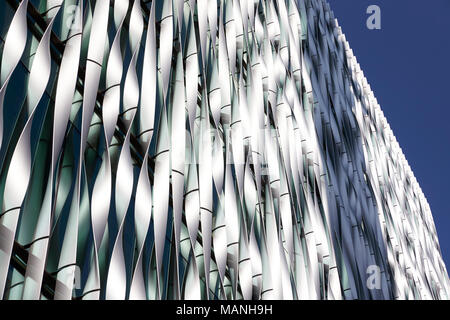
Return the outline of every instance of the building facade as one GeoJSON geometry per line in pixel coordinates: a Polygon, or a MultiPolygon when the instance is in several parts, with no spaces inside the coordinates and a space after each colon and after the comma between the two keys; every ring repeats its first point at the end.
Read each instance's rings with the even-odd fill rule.
{"type": "Polygon", "coordinates": [[[326,0],[114,0],[9,0],[0,2],[0,205],[0,296],[4,299],[449,299],[450,287],[430,208],[347,41],[326,0]]]}

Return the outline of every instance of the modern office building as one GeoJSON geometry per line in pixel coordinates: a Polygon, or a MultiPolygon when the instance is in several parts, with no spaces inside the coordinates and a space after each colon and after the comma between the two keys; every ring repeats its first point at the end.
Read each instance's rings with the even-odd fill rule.
{"type": "Polygon", "coordinates": [[[326,0],[4,0],[0,2],[0,296],[4,299],[449,299],[450,287],[430,207],[326,0]]]}

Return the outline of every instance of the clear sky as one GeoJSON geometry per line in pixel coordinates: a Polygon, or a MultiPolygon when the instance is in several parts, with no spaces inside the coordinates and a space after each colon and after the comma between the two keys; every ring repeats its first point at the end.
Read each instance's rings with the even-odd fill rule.
{"type": "Polygon", "coordinates": [[[450,272],[450,166],[450,55],[450,0],[328,0],[371,87],[431,207],[444,260],[450,272]],[[369,5],[378,5],[381,10],[381,30],[369,30],[366,26],[366,20],[370,15],[365,12],[369,5]]]}

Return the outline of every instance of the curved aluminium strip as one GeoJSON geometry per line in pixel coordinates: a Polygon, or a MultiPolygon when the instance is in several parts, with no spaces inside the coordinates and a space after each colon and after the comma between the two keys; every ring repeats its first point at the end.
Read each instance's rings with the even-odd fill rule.
{"type": "Polygon", "coordinates": [[[133,271],[132,282],[130,286],[130,299],[137,300],[143,300],[147,299],[147,290],[144,272],[148,266],[144,261],[144,252],[145,242],[149,229],[151,220],[153,203],[152,194],[152,188],[149,177],[148,170],[148,157],[150,145],[153,138],[156,100],[156,41],[155,18],[155,3],[153,2],[151,8],[145,45],[140,98],[140,116],[139,120],[141,133],[139,135],[140,139],[145,151],[144,156],[144,160],[141,166],[136,189],[135,210],[135,225],[138,257],[133,271]]]}
{"type": "MultiPolygon", "coordinates": [[[[9,229],[9,238],[2,241],[6,249],[2,253],[2,264],[9,264],[9,262],[14,240],[14,236],[19,218],[20,209],[24,200],[30,178],[32,161],[31,148],[31,129],[37,105],[43,95],[50,77],[51,68],[50,47],[50,35],[54,19],[52,19],[47,27],[41,40],[37,48],[30,72],[29,81],[27,91],[27,113],[28,117],[13,153],[5,184],[3,208],[2,212],[7,212],[2,217],[0,222],[3,228],[9,229]]],[[[46,251],[45,240],[32,248],[30,263],[27,267],[25,283],[32,287],[25,286],[24,298],[34,298],[40,295],[39,291],[44,261],[39,260],[42,253],[46,251]],[[37,255],[39,259],[31,259],[37,255]]],[[[48,234],[49,225],[44,219],[38,227],[43,227],[34,235],[39,238],[43,235],[48,234]]],[[[4,291],[4,284],[0,282],[0,290],[4,291]]]]}
{"type": "MultiPolygon", "coordinates": [[[[21,59],[22,54],[25,48],[27,36],[26,29],[27,25],[26,18],[26,11],[29,0],[23,0],[19,6],[11,22],[5,42],[2,57],[0,79],[0,141],[3,141],[3,105],[7,87],[12,73],[21,59]]],[[[0,236],[1,240],[0,257],[0,297],[3,298],[10,257],[12,248],[12,242],[14,239],[14,235],[17,222],[12,221],[9,224],[3,220],[5,210],[19,210],[16,208],[21,206],[21,202],[15,201],[8,208],[6,202],[2,206],[2,212],[0,220],[0,236]]]]}
{"type": "Polygon", "coordinates": [[[106,72],[106,90],[103,102],[102,112],[105,143],[105,150],[103,154],[103,160],[92,191],[91,212],[91,218],[94,241],[94,253],[93,262],[94,266],[91,268],[89,278],[85,287],[85,294],[84,299],[98,299],[100,296],[100,274],[106,271],[100,270],[99,259],[99,252],[105,233],[110,206],[112,189],[112,175],[110,146],[119,114],[120,107],[120,86],[123,68],[122,61],[122,54],[120,48],[120,37],[122,28],[126,15],[129,4],[128,1],[116,1],[114,5],[114,16],[115,26],[117,30],[109,54],[106,72]]]}
{"type": "Polygon", "coordinates": [[[123,109],[122,116],[127,127],[127,130],[120,154],[116,176],[115,193],[115,205],[119,230],[115,240],[112,253],[107,277],[106,292],[106,299],[125,299],[127,290],[126,285],[126,276],[124,254],[122,245],[123,241],[123,233],[126,214],[129,208],[134,185],[133,163],[132,162],[130,148],[130,137],[132,125],[136,114],[139,100],[139,87],[136,70],[136,61],[138,57],[143,29],[143,20],[141,12],[140,1],[135,0],[130,15],[130,26],[129,31],[130,47],[132,55],[126,76],[124,86],[123,109]]]}
{"type": "Polygon", "coordinates": [[[92,20],[92,26],[89,37],[89,46],[87,56],[85,83],[85,87],[81,112],[81,136],[77,174],[72,201],[61,254],[58,266],[57,279],[55,291],[55,299],[70,299],[72,294],[72,290],[74,283],[79,218],[80,211],[81,183],[82,177],[85,173],[83,165],[84,159],[84,153],[86,146],[89,126],[92,118],[102,66],[108,21],[109,9],[109,4],[106,0],[96,3],[92,20]]]}

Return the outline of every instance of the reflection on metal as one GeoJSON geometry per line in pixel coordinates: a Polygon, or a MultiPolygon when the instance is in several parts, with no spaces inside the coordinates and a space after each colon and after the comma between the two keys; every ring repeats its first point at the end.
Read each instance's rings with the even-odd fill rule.
{"type": "Polygon", "coordinates": [[[441,256],[433,219],[427,202],[328,4],[323,0],[191,0],[147,1],[9,0],[1,4],[0,149],[0,295],[5,299],[422,299],[447,299],[450,291],[447,272],[441,256]]]}

